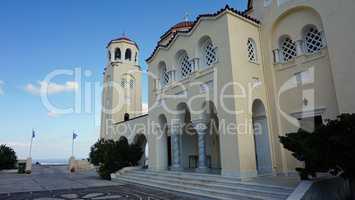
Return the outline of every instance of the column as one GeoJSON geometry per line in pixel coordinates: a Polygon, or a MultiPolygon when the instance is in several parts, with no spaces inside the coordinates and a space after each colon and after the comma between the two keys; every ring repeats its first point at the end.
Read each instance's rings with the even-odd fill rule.
{"type": "Polygon", "coordinates": [[[178,170],[181,169],[180,154],[180,141],[181,125],[179,122],[175,122],[175,123],[171,125],[171,136],[172,154],[172,166],[174,170],[178,170]]]}
{"type": "Polygon", "coordinates": [[[303,40],[297,40],[296,43],[296,48],[297,56],[303,55],[305,51],[304,50],[303,40]]]}
{"type": "Polygon", "coordinates": [[[171,70],[167,72],[168,74],[169,79],[168,84],[172,82],[173,82],[173,71],[171,70]]]}
{"type": "Polygon", "coordinates": [[[160,79],[158,78],[153,80],[155,80],[156,89],[158,90],[161,89],[160,79]]]}
{"type": "Polygon", "coordinates": [[[322,41],[322,48],[323,48],[327,46],[327,43],[325,33],[324,31],[321,31],[320,34],[322,41]]]}
{"type": "Polygon", "coordinates": [[[193,58],[192,60],[193,66],[193,70],[194,72],[199,70],[200,69],[199,64],[199,58],[195,57],[197,58],[193,58]]]}
{"type": "Polygon", "coordinates": [[[171,70],[171,76],[170,79],[171,77],[171,82],[177,81],[176,80],[176,69],[172,69],[174,70],[171,70]]]}
{"type": "Polygon", "coordinates": [[[280,55],[280,50],[279,49],[275,49],[274,51],[273,49],[274,59],[275,64],[277,64],[281,62],[280,55]]]}
{"type": "Polygon", "coordinates": [[[206,142],[205,140],[207,132],[207,121],[202,119],[198,119],[193,121],[193,125],[198,135],[198,148],[199,154],[198,167],[198,171],[205,171],[207,170],[206,159],[206,142]]]}

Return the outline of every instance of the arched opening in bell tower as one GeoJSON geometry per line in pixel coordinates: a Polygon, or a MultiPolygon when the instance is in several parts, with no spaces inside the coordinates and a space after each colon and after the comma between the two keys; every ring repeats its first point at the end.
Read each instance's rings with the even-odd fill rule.
{"type": "Polygon", "coordinates": [[[129,49],[126,49],[125,56],[125,60],[127,60],[131,61],[132,54],[131,49],[127,48],[129,49]]]}

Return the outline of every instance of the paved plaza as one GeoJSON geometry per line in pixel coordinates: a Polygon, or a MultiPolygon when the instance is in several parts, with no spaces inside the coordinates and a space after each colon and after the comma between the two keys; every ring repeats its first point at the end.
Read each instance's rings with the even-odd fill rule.
{"type": "Polygon", "coordinates": [[[207,198],[194,196],[195,195],[185,194],[138,185],[127,184],[101,180],[93,171],[82,173],[77,173],[71,174],[67,172],[67,166],[34,166],[32,175],[24,175],[13,173],[6,173],[0,172],[0,200],[21,200],[34,199],[39,200],[82,199],[91,199],[95,200],[110,199],[129,200],[127,199],[152,200],[156,199],[159,200],[196,200],[208,199],[207,198]]]}

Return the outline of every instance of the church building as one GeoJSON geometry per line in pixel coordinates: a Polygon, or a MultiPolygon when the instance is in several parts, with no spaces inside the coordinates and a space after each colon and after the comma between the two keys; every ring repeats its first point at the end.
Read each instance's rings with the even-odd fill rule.
{"type": "Polygon", "coordinates": [[[213,13],[200,15],[193,21],[181,21],[162,34],[155,48],[146,60],[148,67],[147,72],[142,72],[138,62],[139,47],[131,38],[123,37],[110,41],[107,47],[108,59],[104,74],[104,88],[102,98],[103,105],[100,138],[119,140],[123,136],[131,142],[139,141],[146,152],[141,164],[148,166],[148,170],[157,171],[183,171],[212,174],[217,174],[223,177],[245,178],[266,175],[293,174],[295,167],[302,165],[280,144],[279,137],[302,128],[310,131],[327,119],[334,119],[340,113],[355,113],[355,37],[354,12],[355,4],[353,0],[249,0],[247,10],[239,11],[227,6],[213,13]],[[148,114],[142,114],[141,85],[141,74],[147,74],[149,82],[148,86],[149,106],[148,114]]]}

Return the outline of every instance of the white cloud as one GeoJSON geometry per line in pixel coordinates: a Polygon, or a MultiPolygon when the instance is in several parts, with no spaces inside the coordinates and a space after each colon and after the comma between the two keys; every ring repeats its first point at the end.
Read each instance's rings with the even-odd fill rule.
{"type": "Polygon", "coordinates": [[[148,113],[148,104],[146,103],[142,103],[142,113],[144,114],[148,113]]]}
{"type": "Polygon", "coordinates": [[[3,84],[4,86],[4,81],[0,80],[0,96],[3,95],[4,95],[3,84]]]}
{"type": "Polygon", "coordinates": [[[70,92],[78,89],[79,87],[78,83],[73,81],[69,81],[64,84],[50,83],[43,81],[39,82],[35,85],[30,83],[25,86],[25,91],[26,91],[34,95],[40,95],[41,93],[46,94],[53,94],[65,92],[70,92]]]}
{"type": "Polygon", "coordinates": [[[48,112],[48,117],[53,118],[57,117],[61,114],[51,111],[48,112]]]}
{"type": "Polygon", "coordinates": [[[16,148],[28,147],[30,145],[28,143],[16,142],[6,142],[3,144],[7,144],[6,145],[11,147],[16,148]]]}

